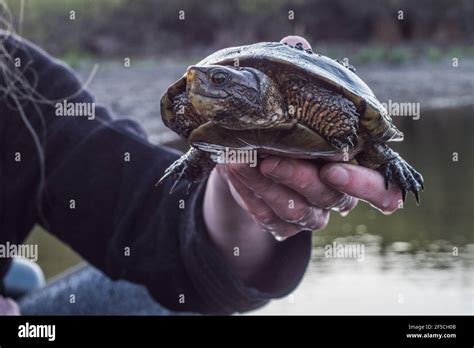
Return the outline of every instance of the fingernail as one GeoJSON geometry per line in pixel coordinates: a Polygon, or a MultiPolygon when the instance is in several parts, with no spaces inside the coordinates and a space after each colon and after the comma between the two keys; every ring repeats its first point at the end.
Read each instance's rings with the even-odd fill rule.
{"type": "Polygon", "coordinates": [[[348,216],[349,212],[348,210],[346,211],[340,211],[340,215],[341,217],[345,217],[348,216]]]}
{"type": "Polygon", "coordinates": [[[272,234],[276,241],[281,242],[285,241],[288,237],[282,236],[277,233],[273,231],[269,232],[272,234]]]}
{"type": "Polygon", "coordinates": [[[294,172],[294,166],[290,162],[277,158],[269,158],[265,165],[271,168],[263,174],[274,179],[286,179],[292,177],[294,172]]]}
{"type": "Polygon", "coordinates": [[[349,182],[350,177],[349,173],[346,168],[340,165],[334,165],[325,173],[324,178],[327,181],[334,186],[338,187],[342,187],[346,186],[349,182]]]}

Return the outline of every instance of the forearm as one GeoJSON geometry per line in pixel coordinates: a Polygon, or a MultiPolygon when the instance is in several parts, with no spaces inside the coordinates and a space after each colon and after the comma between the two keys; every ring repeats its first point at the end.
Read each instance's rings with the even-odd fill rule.
{"type": "Polygon", "coordinates": [[[211,239],[232,269],[236,272],[245,284],[259,287],[260,276],[273,260],[279,243],[269,234],[264,232],[248,212],[239,206],[231,192],[228,183],[214,170],[210,176],[205,195],[214,199],[204,199],[203,205],[205,222],[211,239]]]}

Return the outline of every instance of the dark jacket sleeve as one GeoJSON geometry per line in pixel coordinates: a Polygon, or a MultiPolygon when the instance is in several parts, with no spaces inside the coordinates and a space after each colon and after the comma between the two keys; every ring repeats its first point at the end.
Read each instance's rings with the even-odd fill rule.
{"type": "MultiPolygon", "coordinates": [[[[113,279],[121,278],[144,284],[157,301],[169,309],[206,313],[225,314],[257,308],[272,298],[286,295],[299,283],[309,259],[310,249],[310,233],[303,233],[282,243],[278,267],[286,263],[287,273],[268,271],[268,284],[275,284],[274,289],[258,289],[245,286],[224,262],[222,257],[209,239],[202,214],[202,203],[206,182],[193,186],[188,196],[185,185],[169,196],[170,182],[155,188],[156,181],[179,154],[162,147],[150,144],[141,128],[133,121],[112,119],[107,109],[95,106],[95,118],[80,116],[57,116],[58,103],[95,103],[90,94],[82,89],[75,75],[63,64],[53,59],[40,49],[15,37],[9,37],[4,42],[13,59],[18,58],[21,63],[20,69],[33,89],[26,88],[20,81],[0,102],[0,242],[21,243],[35,223],[39,223],[56,236],[113,279]],[[286,280],[281,282],[276,278],[284,276],[286,280]],[[13,99],[11,91],[17,92],[13,99]]],[[[8,84],[8,77],[3,76],[2,86],[8,84]]],[[[156,104],[158,118],[159,99],[157,95],[156,104]]]]}

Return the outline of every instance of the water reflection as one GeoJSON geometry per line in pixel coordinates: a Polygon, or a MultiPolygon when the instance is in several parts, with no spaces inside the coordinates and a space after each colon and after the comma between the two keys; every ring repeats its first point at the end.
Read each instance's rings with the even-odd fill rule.
{"type": "Polygon", "coordinates": [[[329,244],[321,244],[319,239],[315,245],[312,259],[303,282],[293,294],[283,299],[275,301],[255,314],[467,314],[473,314],[474,293],[473,289],[474,253],[474,244],[462,245],[453,255],[452,244],[447,241],[439,241],[428,245],[427,249],[416,249],[415,245],[407,242],[395,242],[382,247],[381,237],[368,234],[357,236],[336,238],[329,244]],[[362,260],[352,257],[326,257],[327,246],[360,244],[364,246],[364,255],[362,260]]]}

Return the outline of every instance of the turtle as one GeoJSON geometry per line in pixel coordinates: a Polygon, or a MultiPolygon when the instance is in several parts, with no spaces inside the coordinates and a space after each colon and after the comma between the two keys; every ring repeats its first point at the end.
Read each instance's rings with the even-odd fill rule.
{"type": "Polygon", "coordinates": [[[188,68],[183,76],[169,87],[161,99],[161,113],[164,124],[189,142],[191,148],[168,168],[158,183],[170,177],[176,179],[170,193],[181,181],[186,180],[191,184],[206,179],[216,164],[216,157],[227,149],[242,150],[255,150],[263,156],[271,154],[288,157],[324,161],[346,161],[379,171],[385,179],[385,188],[395,184],[401,189],[404,202],[408,191],[412,191],[418,204],[420,191],[424,189],[423,177],[397,153],[387,146],[388,142],[403,140],[404,134],[394,125],[390,116],[369,87],[356,73],[352,66],[304,48],[301,44],[291,45],[275,42],[261,42],[249,45],[221,49],[188,68]]]}

